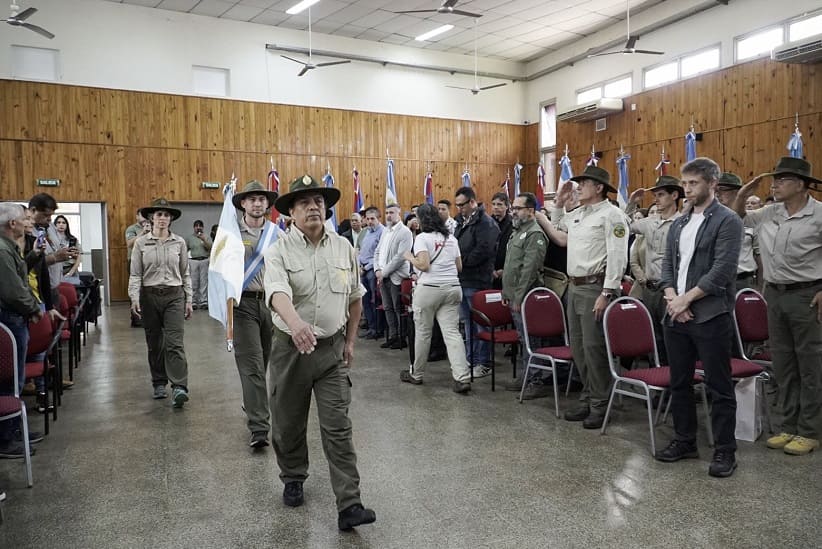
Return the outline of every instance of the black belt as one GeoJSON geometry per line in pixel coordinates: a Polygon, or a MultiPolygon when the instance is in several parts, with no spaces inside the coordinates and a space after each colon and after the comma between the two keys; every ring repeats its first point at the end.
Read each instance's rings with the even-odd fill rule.
{"type": "Polygon", "coordinates": [[[263,300],[265,299],[265,291],[242,291],[241,297],[245,298],[263,300]]]}
{"type": "Polygon", "coordinates": [[[570,281],[575,285],[581,285],[600,284],[604,282],[605,277],[605,273],[601,273],[592,275],[579,277],[569,277],[570,281]]]}
{"type": "MultiPolygon", "coordinates": [[[[341,339],[345,337],[345,329],[343,327],[331,336],[324,338],[317,338],[315,348],[325,346],[330,346],[341,339]]],[[[293,347],[294,345],[291,335],[281,330],[275,326],[274,331],[275,337],[279,337],[289,342],[293,347]]]]}
{"type": "Polygon", "coordinates": [[[166,295],[181,291],[182,291],[182,286],[165,286],[160,285],[156,286],[143,286],[142,289],[144,292],[158,295],[166,295]]]}
{"type": "Polygon", "coordinates": [[[661,281],[659,280],[646,280],[645,283],[645,287],[650,290],[656,290],[661,289],[661,281]]]}
{"type": "Polygon", "coordinates": [[[768,286],[781,291],[786,291],[804,289],[816,286],[818,285],[822,285],[822,280],[817,280],[815,281],[810,281],[800,282],[785,284],[779,284],[768,282],[767,283],[768,286]]]}
{"type": "Polygon", "coordinates": [[[757,273],[755,272],[757,271],[750,271],[752,272],[747,272],[739,273],[736,278],[738,280],[750,277],[755,277],[757,273]]]}
{"type": "Polygon", "coordinates": [[[206,260],[210,258],[207,256],[203,257],[193,257],[190,259],[199,261],[202,260],[206,260]]]}
{"type": "Polygon", "coordinates": [[[459,283],[455,284],[440,284],[442,285],[433,284],[421,283],[422,286],[437,288],[444,288],[459,287],[460,285],[459,283]]]}

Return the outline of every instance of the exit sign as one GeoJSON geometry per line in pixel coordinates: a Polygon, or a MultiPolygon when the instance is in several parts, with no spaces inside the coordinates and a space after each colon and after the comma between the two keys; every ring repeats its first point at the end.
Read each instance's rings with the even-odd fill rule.
{"type": "Polygon", "coordinates": [[[219,189],[221,185],[220,182],[202,182],[201,184],[201,188],[204,189],[219,189]]]}
{"type": "Polygon", "coordinates": [[[37,179],[37,185],[44,187],[59,187],[60,183],[60,179],[37,179]]]}

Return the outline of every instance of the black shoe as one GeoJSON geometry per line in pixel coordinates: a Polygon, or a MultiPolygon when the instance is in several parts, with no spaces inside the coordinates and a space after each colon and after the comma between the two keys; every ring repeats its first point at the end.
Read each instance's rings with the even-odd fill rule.
{"type": "Polygon", "coordinates": [[[590,412],[588,416],[583,421],[583,428],[588,429],[597,429],[601,428],[604,421],[605,415],[604,411],[600,410],[595,410],[597,411],[590,412]]]}
{"type": "Polygon", "coordinates": [[[366,524],[370,524],[376,521],[376,515],[373,510],[365,508],[360,504],[355,504],[338,513],[338,528],[343,531],[348,531],[359,525],[366,524]]]}
{"type": "Polygon", "coordinates": [[[422,379],[417,379],[412,376],[408,370],[402,370],[400,373],[400,380],[403,382],[409,383],[413,385],[419,385],[423,384],[422,379]]]}
{"type": "Polygon", "coordinates": [[[582,421],[586,419],[590,414],[590,408],[587,404],[583,404],[575,408],[564,413],[564,419],[567,421],[582,421]]]}
{"type": "Polygon", "coordinates": [[[50,403],[47,408],[46,405],[47,399],[47,395],[43,393],[39,393],[36,398],[36,408],[39,413],[46,413],[48,407],[48,412],[51,412],[53,409],[53,404],[50,403]]]}
{"type": "Polygon", "coordinates": [[[297,507],[302,506],[304,502],[303,487],[303,483],[299,481],[286,482],[283,493],[283,501],[286,506],[293,507],[297,507]]]}
{"type": "Polygon", "coordinates": [[[263,431],[253,432],[249,443],[249,447],[257,449],[269,446],[269,440],[268,442],[267,432],[263,431]]]}
{"type": "MultiPolygon", "coordinates": [[[[35,431],[29,430],[29,443],[34,444],[38,443],[44,440],[45,436],[42,432],[35,431]]],[[[22,443],[23,439],[23,433],[21,429],[17,429],[15,433],[14,440],[18,442],[22,443]]]]}
{"type": "Polygon", "coordinates": [[[396,338],[391,344],[389,348],[394,350],[398,349],[402,349],[407,347],[407,345],[404,339],[400,338],[396,338]]]}
{"type": "MultiPolygon", "coordinates": [[[[25,457],[24,452],[24,447],[22,443],[15,441],[11,441],[4,444],[0,443],[0,459],[22,459],[25,457]]],[[[36,450],[32,447],[30,447],[30,455],[34,455],[36,450]]]]}
{"type": "Polygon", "coordinates": [[[460,394],[464,394],[468,393],[471,389],[471,384],[457,381],[454,381],[452,390],[456,393],[460,394]]]}
{"type": "Polygon", "coordinates": [[[709,476],[722,478],[731,476],[737,467],[737,463],[735,459],[735,452],[732,450],[716,450],[709,468],[709,476]]]}
{"type": "Polygon", "coordinates": [[[696,443],[677,440],[676,439],[671,441],[669,445],[663,450],[656,452],[655,459],[665,462],[674,462],[683,459],[694,459],[699,457],[696,443]]]}
{"type": "Polygon", "coordinates": [[[393,348],[394,343],[395,344],[396,340],[394,337],[383,342],[379,347],[385,349],[389,348],[393,348]]]}

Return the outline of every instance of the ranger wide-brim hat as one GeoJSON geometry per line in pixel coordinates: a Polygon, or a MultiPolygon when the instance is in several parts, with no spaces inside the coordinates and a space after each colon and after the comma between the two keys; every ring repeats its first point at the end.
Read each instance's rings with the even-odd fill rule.
{"type": "Polygon", "coordinates": [[[655,186],[649,189],[651,193],[658,190],[664,190],[671,191],[675,190],[680,192],[680,198],[684,197],[684,190],[679,179],[675,177],[666,175],[659,176],[655,182],[655,186]]]}
{"type": "Polygon", "coordinates": [[[139,211],[140,215],[147,219],[151,219],[151,216],[156,212],[161,210],[169,212],[173,220],[178,219],[181,215],[181,210],[171,207],[170,202],[166,199],[161,197],[153,200],[150,206],[141,208],[139,211]]]}
{"type": "Polygon", "coordinates": [[[722,188],[739,190],[742,186],[742,182],[741,178],[737,175],[733,173],[729,172],[723,172],[720,176],[718,183],[718,187],[722,188]]]}
{"type": "Polygon", "coordinates": [[[247,183],[241,192],[235,194],[232,199],[232,202],[236,209],[244,211],[241,205],[242,200],[251,195],[264,195],[268,201],[268,207],[271,208],[279,196],[277,192],[267,190],[259,181],[253,180],[247,183]]]}
{"type": "Polygon", "coordinates": [[[570,181],[579,182],[584,179],[590,179],[602,184],[606,187],[607,192],[617,193],[617,189],[610,184],[610,174],[605,170],[596,166],[590,165],[585,167],[585,170],[580,175],[570,178],[570,181]]]}
{"type": "Polygon", "coordinates": [[[289,186],[289,192],[280,196],[276,200],[274,204],[276,209],[281,213],[285,215],[290,215],[290,210],[297,198],[307,193],[318,193],[322,195],[325,201],[326,213],[327,219],[328,217],[330,208],[337,203],[341,195],[339,189],[322,186],[312,177],[307,174],[292,181],[289,186]]]}
{"type": "Polygon", "coordinates": [[[784,174],[790,174],[798,176],[814,185],[822,185],[822,180],[816,178],[811,175],[812,165],[803,159],[787,156],[781,158],[772,172],[765,174],[775,177],[784,174]]]}

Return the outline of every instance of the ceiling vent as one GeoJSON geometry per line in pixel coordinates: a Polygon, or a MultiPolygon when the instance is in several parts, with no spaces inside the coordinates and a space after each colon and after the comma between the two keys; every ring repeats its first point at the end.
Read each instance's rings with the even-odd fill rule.
{"type": "Polygon", "coordinates": [[[793,42],[774,48],[771,54],[771,58],[775,61],[789,63],[817,63],[822,62],[822,33],[799,41],[793,42]]]}
{"type": "Polygon", "coordinates": [[[580,122],[598,119],[613,113],[622,112],[623,108],[623,103],[622,99],[610,98],[604,98],[588,104],[581,105],[569,111],[557,115],[557,121],[563,121],[580,122]]]}

